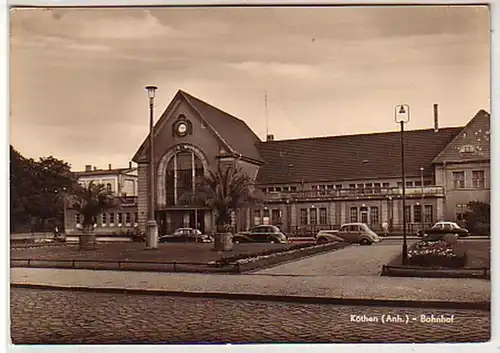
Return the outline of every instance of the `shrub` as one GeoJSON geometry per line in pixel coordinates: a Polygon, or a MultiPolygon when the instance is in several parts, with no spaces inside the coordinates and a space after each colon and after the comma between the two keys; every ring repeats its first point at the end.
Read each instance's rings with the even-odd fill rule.
{"type": "Polygon", "coordinates": [[[465,251],[459,249],[456,244],[449,244],[441,240],[434,241],[430,240],[426,240],[416,243],[413,249],[409,250],[408,254],[409,264],[413,266],[434,267],[461,268],[465,267],[467,260],[467,255],[465,251]]]}

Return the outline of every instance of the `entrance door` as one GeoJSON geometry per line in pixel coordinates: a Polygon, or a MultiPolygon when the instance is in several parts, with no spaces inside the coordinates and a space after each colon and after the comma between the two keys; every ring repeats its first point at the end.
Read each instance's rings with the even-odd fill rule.
{"type": "Polygon", "coordinates": [[[205,226],[204,221],[205,211],[203,210],[192,210],[194,211],[190,211],[189,218],[189,226],[190,228],[194,228],[200,230],[200,232],[204,233],[205,231],[205,226]]]}

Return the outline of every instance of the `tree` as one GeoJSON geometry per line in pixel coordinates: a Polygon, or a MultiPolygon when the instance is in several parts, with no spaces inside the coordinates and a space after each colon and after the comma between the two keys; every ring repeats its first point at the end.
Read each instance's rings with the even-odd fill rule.
{"type": "Polygon", "coordinates": [[[238,209],[260,201],[253,195],[254,185],[254,180],[238,168],[231,165],[227,166],[223,166],[219,164],[218,168],[215,172],[211,171],[205,176],[197,196],[202,198],[206,206],[213,210],[215,217],[215,222],[217,233],[228,233],[232,231],[232,215],[238,209]]]}
{"type": "Polygon", "coordinates": [[[467,227],[469,231],[474,232],[479,232],[481,233],[487,231],[490,225],[490,205],[491,204],[477,201],[472,201],[468,203],[469,210],[467,214],[467,227]]]}
{"type": "Polygon", "coordinates": [[[96,223],[97,217],[103,213],[106,209],[114,207],[116,203],[115,199],[110,191],[102,184],[96,184],[91,181],[87,187],[80,187],[76,189],[71,201],[72,207],[74,209],[83,217],[81,225],[82,224],[84,234],[80,235],[80,248],[84,248],[87,246],[93,247],[95,244],[94,224],[96,223]]]}
{"type": "Polygon", "coordinates": [[[41,220],[42,228],[45,228],[45,222],[49,219],[56,219],[60,224],[63,218],[64,204],[64,195],[71,192],[78,184],[76,179],[70,169],[70,165],[63,161],[53,157],[41,158],[37,161],[25,158],[10,145],[10,173],[11,229],[15,231],[15,225],[26,223],[30,220],[41,220]]]}

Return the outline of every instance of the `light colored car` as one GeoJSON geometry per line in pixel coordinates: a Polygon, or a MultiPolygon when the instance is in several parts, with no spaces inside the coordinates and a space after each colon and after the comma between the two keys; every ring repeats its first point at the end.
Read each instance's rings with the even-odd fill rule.
{"type": "Polygon", "coordinates": [[[340,241],[338,240],[334,240],[339,238],[343,240],[339,240],[350,243],[358,243],[361,245],[369,245],[383,241],[380,237],[364,223],[347,223],[342,225],[338,231],[329,231],[323,235],[318,234],[316,238],[318,243],[320,242],[340,241]]]}

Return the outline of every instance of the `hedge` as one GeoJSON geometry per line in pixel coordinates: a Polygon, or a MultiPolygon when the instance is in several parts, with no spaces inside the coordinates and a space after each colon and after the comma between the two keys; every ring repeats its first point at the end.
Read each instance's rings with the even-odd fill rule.
{"type": "Polygon", "coordinates": [[[409,250],[408,254],[409,264],[411,266],[434,267],[457,268],[464,268],[467,262],[467,255],[465,251],[459,249],[456,244],[449,244],[443,240],[433,241],[425,240],[416,243],[413,249],[409,250]]]}

